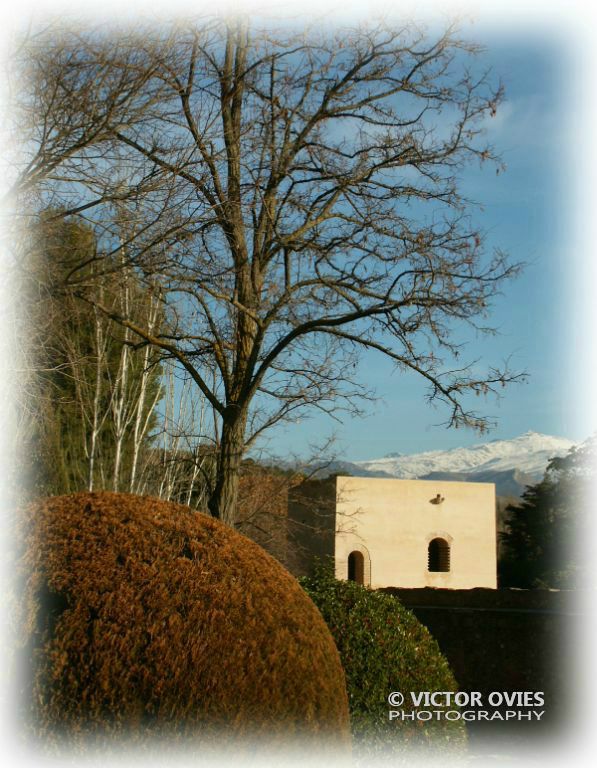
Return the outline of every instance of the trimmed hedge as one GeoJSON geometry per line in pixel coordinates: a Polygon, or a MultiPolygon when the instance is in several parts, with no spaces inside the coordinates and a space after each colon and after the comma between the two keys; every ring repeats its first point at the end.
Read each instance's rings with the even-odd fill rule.
{"type": "Polygon", "coordinates": [[[355,755],[365,758],[376,752],[396,753],[418,747],[437,748],[444,753],[449,745],[460,751],[466,742],[466,732],[461,720],[389,720],[389,709],[396,709],[412,712],[414,708],[410,701],[409,692],[458,691],[457,684],[436,642],[425,627],[394,597],[374,591],[350,581],[339,581],[334,578],[331,568],[319,566],[312,577],[301,578],[300,583],[321,612],[335,640],[346,675],[355,755]],[[388,694],[399,691],[405,695],[404,705],[397,707],[388,705],[388,694]]]}
{"type": "Polygon", "coordinates": [[[104,744],[122,735],[137,743],[155,735],[185,740],[212,739],[225,726],[227,740],[266,736],[272,744],[301,735],[339,747],[350,741],[345,679],[334,642],[320,614],[293,577],[257,545],[216,520],[182,506],[147,497],[101,492],[50,498],[28,506],[23,518],[21,568],[25,578],[24,623],[31,673],[24,701],[33,733],[47,741],[62,734],[70,744],[93,741],[104,744]]]}

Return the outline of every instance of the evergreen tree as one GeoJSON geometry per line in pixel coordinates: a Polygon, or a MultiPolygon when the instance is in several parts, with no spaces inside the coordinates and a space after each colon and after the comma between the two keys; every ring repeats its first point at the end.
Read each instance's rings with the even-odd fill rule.
{"type": "Polygon", "coordinates": [[[585,529],[590,492],[595,482],[595,462],[597,447],[597,438],[593,437],[571,451],[564,457],[554,458],[550,461],[543,480],[534,486],[528,486],[523,495],[521,504],[510,505],[506,511],[511,515],[506,524],[506,531],[500,535],[504,548],[504,555],[500,569],[500,585],[504,587],[535,588],[555,588],[570,589],[578,586],[584,570],[579,552],[579,541],[585,529]]]}

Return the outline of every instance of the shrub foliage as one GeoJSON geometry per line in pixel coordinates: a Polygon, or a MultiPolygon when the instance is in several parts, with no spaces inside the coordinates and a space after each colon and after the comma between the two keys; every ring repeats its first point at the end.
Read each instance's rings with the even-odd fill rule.
{"type": "Polygon", "coordinates": [[[460,747],[466,740],[465,730],[461,720],[389,720],[389,709],[414,711],[408,692],[431,691],[457,691],[457,685],[452,673],[436,642],[425,627],[393,596],[374,591],[350,581],[335,580],[331,567],[319,566],[312,577],[304,577],[299,581],[320,611],[334,637],[345,670],[355,754],[362,757],[381,751],[393,753],[426,745],[444,750],[448,744],[460,747]],[[390,707],[387,696],[394,691],[404,693],[405,699],[402,707],[390,707]]]}
{"type": "Polygon", "coordinates": [[[122,734],[137,740],[155,735],[207,739],[225,725],[227,738],[248,738],[265,733],[278,740],[303,734],[338,744],[348,740],[348,713],[344,676],[334,642],[318,611],[294,579],[257,545],[221,523],[182,506],[148,497],[102,492],[55,497],[30,505],[24,516],[21,566],[25,575],[24,624],[31,664],[26,700],[31,728],[44,739],[63,734],[70,740],[93,738],[102,743],[122,734]]]}
{"type": "Polygon", "coordinates": [[[507,507],[505,531],[500,534],[503,552],[499,572],[500,586],[528,589],[538,588],[575,589],[588,582],[590,565],[582,556],[582,548],[577,544],[589,536],[592,501],[597,487],[597,434],[570,450],[566,456],[551,458],[542,481],[527,487],[521,499],[507,507]]]}

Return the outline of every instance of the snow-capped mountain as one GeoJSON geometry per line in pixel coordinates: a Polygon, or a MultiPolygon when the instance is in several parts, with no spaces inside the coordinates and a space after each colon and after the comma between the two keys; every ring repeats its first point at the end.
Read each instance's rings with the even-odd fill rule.
{"type": "Polygon", "coordinates": [[[528,432],[512,440],[495,440],[465,448],[457,448],[445,451],[431,451],[409,455],[394,455],[374,460],[352,462],[357,466],[369,471],[382,472],[390,476],[403,479],[418,478],[433,472],[470,473],[498,472],[506,470],[516,469],[537,479],[541,478],[549,461],[553,456],[564,456],[575,443],[567,439],[528,432]]]}
{"type": "Polygon", "coordinates": [[[498,495],[517,495],[523,491],[525,485],[540,481],[551,458],[565,455],[575,443],[567,439],[545,435],[534,432],[528,432],[511,440],[495,440],[465,448],[459,448],[443,451],[430,451],[411,455],[391,454],[383,458],[368,461],[346,462],[344,471],[354,475],[402,478],[437,479],[486,482],[495,482],[498,495]]]}

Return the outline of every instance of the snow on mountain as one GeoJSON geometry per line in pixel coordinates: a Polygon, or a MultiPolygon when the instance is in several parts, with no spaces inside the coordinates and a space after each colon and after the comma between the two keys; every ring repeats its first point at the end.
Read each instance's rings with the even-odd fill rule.
{"type": "Polygon", "coordinates": [[[481,474],[488,482],[492,476],[515,470],[536,481],[541,479],[549,461],[552,457],[565,455],[575,443],[565,438],[549,436],[530,431],[511,440],[495,440],[465,448],[457,448],[445,451],[430,451],[411,455],[391,454],[383,458],[372,460],[351,462],[355,473],[371,476],[386,476],[405,479],[423,478],[433,473],[445,473],[466,475],[469,481],[480,480],[481,474]]]}

